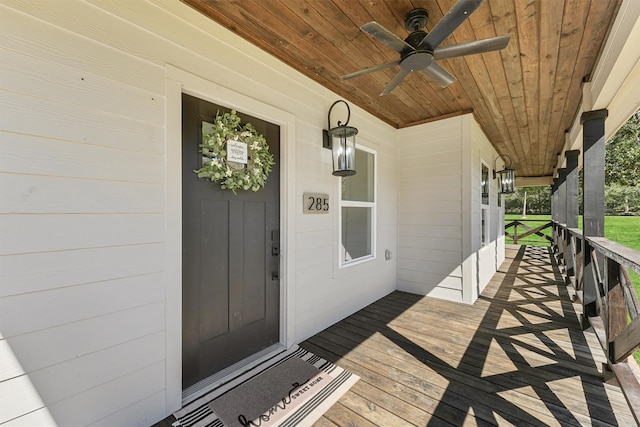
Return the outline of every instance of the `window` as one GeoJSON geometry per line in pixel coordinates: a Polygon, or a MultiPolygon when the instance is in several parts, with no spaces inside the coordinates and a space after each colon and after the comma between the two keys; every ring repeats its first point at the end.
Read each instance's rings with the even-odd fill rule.
{"type": "Polygon", "coordinates": [[[482,163],[481,174],[481,234],[481,247],[487,246],[489,242],[489,190],[490,186],[489,179],[489,169],[486,164],[482,163]]]}
{"type": "Polygon", "coordinates": [[[489,171],[488,166],[483,163],[482,166],[481,185],[482,195],[481,193],[482,201],[482,205],[489,205],[489,171]]]}
{"type": "Polygon", "coordinates": [[[362,148],[356,148],[356,175],[342,178],[340,192],[340,265],[344,266],[361,261],[374,258],[375,250],[375,202],[375,185],[376,165],[375,152],[362,148]]]}
{"type": "Polygon", "coordinates": [[[488,209],[483,207],[481,211],[481,246],[483,247],[487,245],[488,245],[489,230],[488,228],[489,224],[488,215],[489,211],[488,209]]]}

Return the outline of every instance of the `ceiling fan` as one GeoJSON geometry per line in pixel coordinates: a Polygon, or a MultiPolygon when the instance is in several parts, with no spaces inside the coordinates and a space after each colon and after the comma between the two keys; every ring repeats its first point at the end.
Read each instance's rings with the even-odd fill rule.
{"type": "Polygon", "coordinates": [[[459,0],[428,34],[424,29],[428,19],[428,13],[426,9],[420,8],[414,9],[405,16],[405,28],[411,32],[404,40],[374,21],[360,26],[362,30],[400,54],[400,59],[382,64],[343,76],[343,81],[370,73],[399,65],[400,70],[384,89],[380,95],[389,95],[410,72],[421,71],[441,86],[445,87],[454,82],[456,78],[435,62],[437,60],[493,51],[505,48],[510,40],[510,36],[502,36],[441,47],[438,47],[465,19],[479,7],[483,0],[459,0]]]}

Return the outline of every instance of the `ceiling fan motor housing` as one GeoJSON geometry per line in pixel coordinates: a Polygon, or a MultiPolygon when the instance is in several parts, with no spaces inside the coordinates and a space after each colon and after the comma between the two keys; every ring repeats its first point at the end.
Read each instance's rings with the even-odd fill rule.
{"type": "Polygon", "coordinates": [[[411,32],[419,30],[425,27],[428,21],[428,11],[423,8],[416,8],[408,13],[405,17],[405,26],[406,30],[411,32]]]}
{"type": "Polygon", "coordinates": [[[401,62],[400,67],[405,71],[410,72],[423,69],[430,65],[433,61],[433,50],[427,46],[419,47],[420,43],[426,38],[427,32],[423,30],[428,20],[428,13],[426,9],[418,8],[409,12],[405,18],[405,28],[411,32],[404,40],[408,45],[412,46],[414,50],[408,48],[401,52],[401,62]]]}
{"type": "Polygon", "coordinates": [[[416,50],[409,53],[405,56],[403,56],[400,66],[402,70],[411,72],[414,71],[421,70],[429,66],[433,61],[433,54],[426,50],[416,50]]]}

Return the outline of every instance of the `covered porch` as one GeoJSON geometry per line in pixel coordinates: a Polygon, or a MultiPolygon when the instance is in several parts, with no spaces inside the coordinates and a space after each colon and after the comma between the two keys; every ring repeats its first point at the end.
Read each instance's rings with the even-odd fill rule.
{"type": "MultiPolygon", "coordinates": [[[[227,233],[243,247],[265,249],[257,256],[264,265],[255,283],[277,303],[262,319],[278,319],[276,345],[287,348],[299,343],[363,378],[317,425],[635,425],[626,401],[638,404],[604,381],[602,366],[608,359],[592,332],[583,333],[573,297],[548,251],[508,247],[504,262],[503,201],[492,173],[513,163],[519,185],[551,185],[555,176],[591,163],[575,156],[584,139],[606,140],[640,104],[640,2],[634,0],[538,2],[455,0],[352,1],[80,0],[47,3],[1,0],[0,27],[0,200],[0,402],[0,424],[51,426],[147,426],[164,419],[192,397],[183,372],[194,367],[182,336],[195,331],[205,344],[218,333],[186,322],[181,314],[202,306],[205,317],[215,312],[202,298],[186,308],[186,260],[241,260],[224,245],[220,257],[207,257],[202,249],[217,242],[212,233],[197,233],[197,257],[184,256],[185,216],[185,176],[195,180],[194,167],[182,163],[184,144],[197,151],[206,125],[183,122],[185,94],[279,127],[272,144],[279,152],[275,219],[260,216],[264,231],[227,233]],[[396,38],[408,35],[402,19],[417,8],[429,11],[428,33],[458,4],[479,9],[443,41],[443,47],[510,35],[511,41],[503,51],[441,60],[456,81],[444,88],[420,74],[409,75],[390,95],[378,96],[398,74],[392,68],[357,79],[341,79],[350,72],[399,59],[397,52],[360,30],[368,22],[377,22],[396,38]],[[322,141],[336,97],[350,102],[360,147],[374,156],[368,201],[344,199],[342,181],[331,175],[331,154],[322,141]],[[346,256],[343,214],[354,207],[365,209],[367,249],[358,260],[346,256]],[[306,194],[322,195],[331,205],[322,215],[304,213],[306,194]],[[258,245],[247,234],[265,240],[258,245]]],[[[200,293],[226,301],[221,330],[244,315],[223,291],[210,293],[204,280],[200,293]]],[[[224,234],[235,215],[222,207],[207,224],[224,234]]],[[[200,275],[208,279],[226,276],[229,268],[245,273],[239,261],[200,275]]],[[[223,381],[203,369],[200,381],[223,381]]],[[[556,209],[569,192],[559,184],[556,209]]],[[[249,326],[258,311],[246,310],[249,326]]],[[[245,284],[239,282],[231,289],[238,295],[245,284]]],[[[585,230],[585,241],[600,236],[585,230]]],[[[252,339],[241,350],[254,349],[252,339]]]]}
{"type": "Polygon", "coordinates": [[[607,361],[595,334],[581,329],[579,304],[575,304],[575,291],[566,285],[549,247],[507,246],[506,259],[476,303],[468,305],[400,292],[392,293],[303,342],[301,346],[359,375],[362,379],[315,424],[319,426],[484,425],[608,425],[631,426],[636,424],[623,394],[617,386],[603,382],[603,364],[607,361]]]}

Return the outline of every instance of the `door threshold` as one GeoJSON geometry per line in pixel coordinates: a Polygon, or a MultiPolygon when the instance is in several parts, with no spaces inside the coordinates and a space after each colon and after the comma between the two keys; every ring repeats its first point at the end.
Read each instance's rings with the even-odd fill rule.
{"type": "Polygon", "coordinates": [[[241,375],[245,372],[250,370],[281,352],[287,349],[282,343],[277,343],[258,352],[238,362],[183,390],[182,395],[182,405],[184,406],[189,403],[219,387],[231,381],[241,375]]]}

